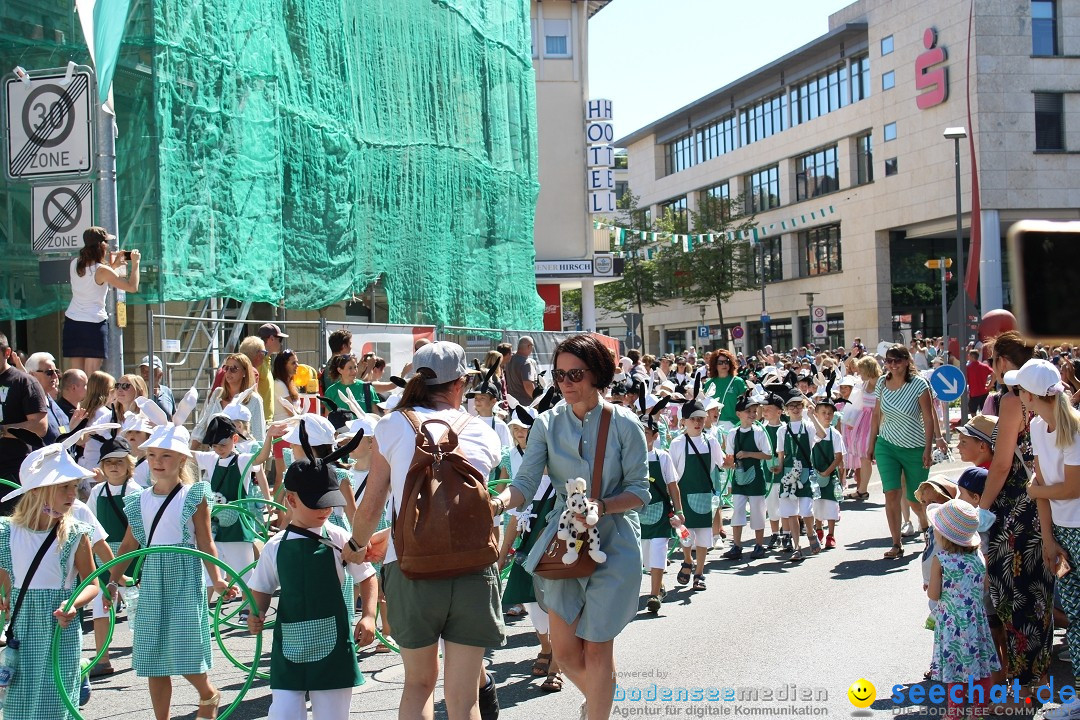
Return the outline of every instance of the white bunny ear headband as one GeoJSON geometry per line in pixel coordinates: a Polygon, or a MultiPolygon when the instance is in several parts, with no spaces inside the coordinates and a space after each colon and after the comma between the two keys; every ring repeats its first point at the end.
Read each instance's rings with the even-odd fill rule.
{"type": "Polygon", "coordinates": [[[282,407],[294,417],[298,417],[304,414],[300,409],[295,406],[286,398],[282,397],[283,398],[276,398],[277,401],[281,403],[282,407]]]}
{"type": "Polygon", "coordinates": [[[366,414],[353,395],[351,387],[346,387],[340,395],[341,398],[345,403],[349,410],[353,413],[355,418],[358,419],[362,417],[366,414]]]}
{"type": "Polygon", "coordinates": [[[32,452],[23,460],[19,471],[20,487],[12,490],[3,497],[3,501],[11,500],[31,490],[43,487],[62,484],[76,480],[93,477],[93,473],[78,465],[67,451],[86,436],[105,432],[121,427],[116,423],[105,423],[86,427],[73,432],[62,442],[49,445],[32,452]]]}
{"type": "Polygon", "coordinates": [[[192,386],[178,404],[177,402],[176,410],[172,418],[173,425],[183,426],[198,403],[198,390],[192,386]]]}

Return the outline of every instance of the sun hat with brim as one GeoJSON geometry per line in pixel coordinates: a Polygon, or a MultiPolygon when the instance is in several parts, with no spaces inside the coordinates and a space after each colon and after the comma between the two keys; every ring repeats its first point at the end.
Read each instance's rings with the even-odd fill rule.
{"type": "Polygon", "coordinates": [[[142,432],[150,435],[155,430],[155,426],[144,414],[128,411],[125,415],[123,423],[120,429],[120,435],[130,432],[142,432]]]}
{"type": "Polygon", "coordinates": [[[940,505],[930,505],[927,509],[927,516],[932,527],[940,533],[942,537],[960,546],[971,547],[979,545],[980,541],[978,532],[979,522],[978,510],[964,500],[954,499],[940,505]]]}
{"type": "Polygon", "coordinates": [[[426,385],[430,386],[448,383],[467,375],[474,374],[476,371],[468,367],[464,350],[460,345],[447,341],[436,341],[423,346],[413,354],[413,374],[424,374],[426,385]]]}
{"type": "Polygon", "coordinates": [[[304,423],[309,442],[313,446],[334,444],[336,430],[329,420],[319,415],[308,413],[285,421],[291,425],[290,430],[281,438],[284,442],[295,445],[300,445],[299,427],[300,423],[304,423]]]}
{"type": "Polygon", "coordinates": [[[1027,361],[1019,370],[1009,371],[1004,374],[1003,380],[1006,385],[1013,386],[1018,386],[1037,397],[1045,397],[1062,393],[1065,388],[1058,370],[1051,362],[1037,358],[1027,361]]]}
{"type": "Polygon", "coordinates": [[[851,375],[847,375],[842,379],[838,385],[838,387],[854,387],[858,384],[858,380],[855,376],[851,375]]]}
{"type": "Polygon", "coordinates": [[[387,397],[385,401],[377,403],[377,407],[384,410],[385,412],[389,412],[395,409],[401,401],[402,395],[401,393],[393,393],[387,397]]]}
{"type": "Polygon", "coordinates": [[[364,437],[372,437],[376,426],[381,419],[380,417],[374,414],[364,414],[359,417],[349,421],[341,428],[337,432],[337,439],[351,438],[361,431],[364,431],[364,437]]]}
{"type": "Polygon", "coordinates": [[[529,417],[531,421],[535,421],[537,414],[535,408],[518,405],[510,415],[507,425],[513,427],[513,426],[520,427],[527,429],[531,428],[532,423],[525,420],[522,416],[522,412],[529,417]]]}
{"type": "Polygon", "coordinates": [[[144,450],[153,449],[161,449],[176,452],[191,458],[192,454],[190,447],[191,439],[188,430],[182,426],[168,424],[156,427],[146,441],[139,448],[144,450]]]}
{"type": "Polygon", "coordinates": [[[244,405],[235,403],[231,403],[221,410],[220,414],[228,418],[234,422],[246,422],[250,423],[252,416],[251,411],[244,405]]]}
{"type": "Polygon", "coordinates": [[[12,490],[0,498],[0,502],[10,501],[32,490],[95,477],[94,473],[78,465],[67,450],[76,444],[86,435],[119,428],[119,424],[109,423],[84,428],[71,434],[61,443],[55,443],[35,450],[28,454],[20,465],[19,476],[20,487],[12,490]]]}
{"type": "Polygon", "coordinates": [[[942,495],[950,499],[955,499],[957,496],[957,485],[951,480],[944,476],[936,475],[919,484],[915,492],[916,498],[921,500],[921,495],[924,487],[928,487],[936,491],[942,495]]]}
{"type": "Polygon", "coordinates": [[[131,447],[127,440],[119,436],[107,439],[100,447],[99,463],[104,460],[114,458],[125,458],[131,455],[131,447]]]}
{"type": "Polygon", "coordinates": [[[986,443],[992,446],[995,444],[993,438],[997,427],[998,417],[990,415],[984,415],[980,414],[973,417],[964,425],[957,428],[958,433],[968,436],[986,443]]]}

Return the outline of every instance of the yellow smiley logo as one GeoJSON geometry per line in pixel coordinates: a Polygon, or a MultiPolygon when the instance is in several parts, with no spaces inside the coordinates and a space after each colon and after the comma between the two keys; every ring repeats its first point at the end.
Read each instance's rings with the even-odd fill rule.
{"type": "Polygon", "coordinates": [[[865,679],[859,679],[848,688],[848,697],[853,706],[863,709],[867,708],[873,703],[876,698],[876,690],[873,684],[865,679]]]}

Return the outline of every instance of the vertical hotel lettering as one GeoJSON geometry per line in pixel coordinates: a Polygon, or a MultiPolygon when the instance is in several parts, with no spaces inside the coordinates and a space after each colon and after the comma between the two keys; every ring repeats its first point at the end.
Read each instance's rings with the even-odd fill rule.
{"type": "Polygon", "coordinates": [[[933,67],[947,61],[947,54],[944,47],[937,47],[938,39],[936,29],[932,27],[924,30],[923,41],[926,51],[917,56],[915,63],[915,85],[918,92],[916,99],[917,107],[923,110],[931,108],[945,102],[948,95],[948,75],[946,66],[933,67]]]}
{"type": "Polygon", "coordinates": [[[588,208],[590,213],[615,213],[615,205],[614,178],[613,174],[614,158],[612,116],[612,104],[609,99],[588,100],[586,115],[586,139],[588,208]]]}

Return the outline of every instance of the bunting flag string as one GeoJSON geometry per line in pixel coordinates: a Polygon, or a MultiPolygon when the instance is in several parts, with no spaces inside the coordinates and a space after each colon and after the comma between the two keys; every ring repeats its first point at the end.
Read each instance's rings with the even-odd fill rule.
{"type": "MultiPolygon", "coordinates": [[[[695,247],[714,244],[718,238],[726,237],[729,241],[746,240],[753,245],[758,243],[761,239],[770,237],[817,223],[836,212],[834,206],[830,205],[792,218],[737,231],[728,231],[724,233],[684,234],[635,230],[600,221],[593,221],[594,230],[607,230],[612,232],[615,248],[624,248],[628,241],[635,239],[644,242],[648,246],[637,248],[636,255],[641,258],[653,259],[662,241],[667,241],[671,247],[679,247],[684,252],[692,252],[695,247]]],[[[631,256],[631,252],[617,250],[616,254],[623,257],[631,256]]]]}

